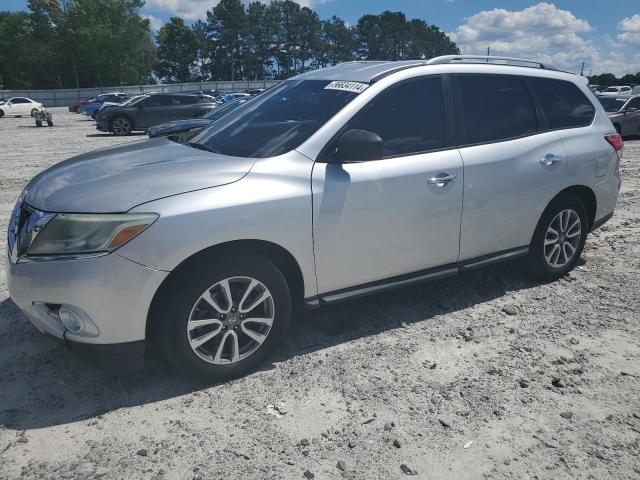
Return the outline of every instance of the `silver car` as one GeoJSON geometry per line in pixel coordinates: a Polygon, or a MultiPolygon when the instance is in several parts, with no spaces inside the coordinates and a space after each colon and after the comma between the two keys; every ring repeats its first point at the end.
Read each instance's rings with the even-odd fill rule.
{"type": "Polygon", "coordinates": [[[213,381],[237,377],[257,368],[277,346],[303,307],[314,308],[423,281],[440,278],[501,261],[518,259],[536,276],[553,280],[575,267],[589,233],[612,217],[620,186],[619,163],[624,144],[584,78],[525,60],[448,56],[425,61],[348,63],[303,74],[284,82],[243,105],[183,144],[162,137],[87,153],[58,164],[31,180],[19,199],[9,225],[8,283],[12,298],[37,328],[63,340],[77,351],[114,362],[141,357],[147,341],[153,340],[176,368],[213,381]]]}

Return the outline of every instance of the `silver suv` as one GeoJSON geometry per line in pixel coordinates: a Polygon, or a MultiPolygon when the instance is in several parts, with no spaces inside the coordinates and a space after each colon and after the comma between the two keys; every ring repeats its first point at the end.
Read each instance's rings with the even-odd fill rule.
{"type": "Polygon", "coordinates": [[[96,151],[62,162],[33,178],[20,197],[10,223],[8,281],[12,298],[38,329],[64,340],[77,351],[122,362],[125,353],[143,353],[146,341],[153,339],[174,366],[213,381],[240,376],[258,367],[283,338],[302,306],[318,307],[507,260],[520,259],[535,276],[552,279],[566,274],[577,262],[589,233],[611,218],[620,187],[619,164],[623,142],[584,78],[523,60],[450,56],[424,61],[392,62],[353,62],[306,73],[281,83],[207,128],[184,144],[161,138],[96,151]]]}

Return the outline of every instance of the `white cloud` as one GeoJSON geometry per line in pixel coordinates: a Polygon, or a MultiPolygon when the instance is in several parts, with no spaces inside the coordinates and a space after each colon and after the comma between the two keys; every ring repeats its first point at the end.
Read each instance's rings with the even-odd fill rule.
{"type": "Polygon", "coordinates": [[[205,18],[207,10],[211,9],[218,2],[211,0],[147,0],[145,4],[145,10],[156,10],[166,12],[173,16],[177,16],[187,20],[196,20],[205,18]]]}
{"type": "Polygon", "coordinates": [[[163,21],[151,15],[142,15],[142,17],[148,19],[150,24],[150,28],[152,32],[157,32],[163,25],[163,21]]]}
{"type": "Polygon", "coordinates": [[[620,21],[617,28],[621,32],[617,37],[620,42],[630,45],[640,47],[640,14],[636,14],[620,21]]]}
{"type": "MultiPolygon", "coordinates": [[[[189,20],[205,19],[207,11],[212,9],[217,4],[219,0],[146,0],[145,7],[148,10],[156,10],[166,12],[173,16],[177,16],[189,20]]],[[[334,0],[296,0],[302,6],[312,7],[329,2],[334,0]]],[[[260,0],[267,4],[269,0],[260,0]]],[[[249,3],[249,0],[244,0],[244,4],[249,3]]]]}
{"type": "MultiPolygon", "coordinates": [[[[551,3],[542,2],[519,11],[511,11],[504,9],[497,9],[482,11],[468,18],[453,32],[449,34],[465,54],[484,54],[489,46],[492,54],[522,57],[550,63],[566,70],[578,72],[582,62],[586,62],[586,72],[600,73],[608,71],[618,75],[632,71],[638,67],[635,59],[628,61],[620,51],[603,53],[585,35],[592,31],[592,27],[586,20],[578,18],[570,11],[560,9],[551,3]]],[[[631,32],[636,20],[634,16],[620,22],[621,35],[631,32]],[[628,29],[622,31],[622,24],[628,29]]],[[[618,36],[619,42],[624,40],[618,36]]]]}

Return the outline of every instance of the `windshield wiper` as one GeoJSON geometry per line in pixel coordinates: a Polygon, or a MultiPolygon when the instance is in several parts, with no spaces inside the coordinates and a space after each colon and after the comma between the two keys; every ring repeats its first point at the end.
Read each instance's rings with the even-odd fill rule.
{"type": "Polygon", "coordinates": [[[194,148],[212,153],[215,153],[220,154],[220,152],[212,148],[200,143],[194,142],[189,142],[184,145],[194,148]]]}

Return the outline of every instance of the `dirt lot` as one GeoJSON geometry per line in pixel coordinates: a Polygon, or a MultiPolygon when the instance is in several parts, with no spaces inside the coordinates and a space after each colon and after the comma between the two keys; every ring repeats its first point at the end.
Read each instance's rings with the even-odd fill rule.
{"type": "MultiPolygon", "coordinates": [[[[640,141],[628,141],[622,168],[624,183],[615,218],[588,240],[583,264],[567,277],[550,285],[533,282],[508,264],[307,314],[272,363],[259,372],[238,381],[207,387],[191,385],[171,374],[163,360],[155,358],[144,371],[122,378],[82,364],[62,346],[39,334],[8,298],[4,269],[0,273],[0,478],[237,479],[397,479],[417,472],[415,479],[527,479],[638,479],[640,471],[640,141]]],[[[37,129],[30,118],[0,120],[0,229],[4,232],[15,199],[28,179],[47,166],[81,152],[145,137],[120,139],[97,133],[89,120],[54,108],[56,127],[37,129]]],[[[1,234],[0,249],[5,250],[5,234],[1,234]]]]}

